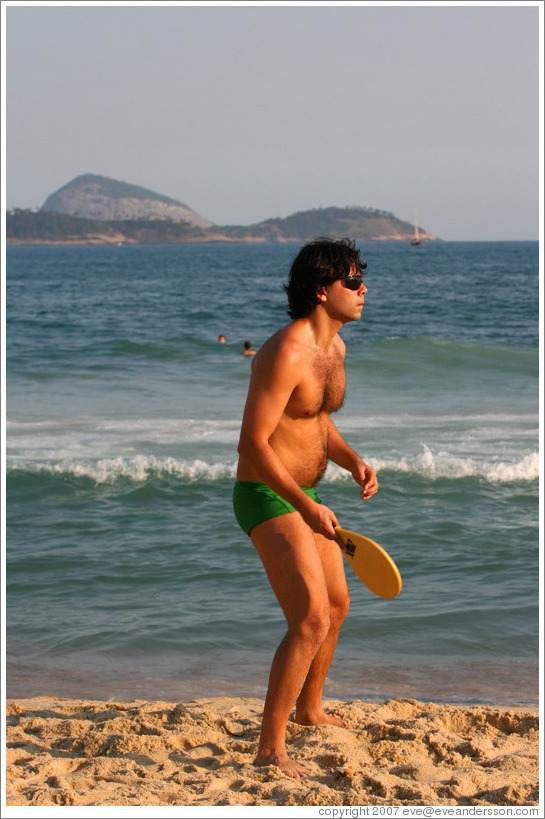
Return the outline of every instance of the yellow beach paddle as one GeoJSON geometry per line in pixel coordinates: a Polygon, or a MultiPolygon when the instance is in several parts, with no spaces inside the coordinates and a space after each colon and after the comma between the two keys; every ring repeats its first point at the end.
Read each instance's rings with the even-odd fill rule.
{"type": "Polygon", "coordinates": [[[401,576],[395,563],[385,550],[374,541],[360,534],[355,533],[337,526],[335,530],[341,545],[342,550],[348,562],[355,573],[371,592],[383,598],[392,598],[397,596],[401,590],[402,584],[401,576]]]}

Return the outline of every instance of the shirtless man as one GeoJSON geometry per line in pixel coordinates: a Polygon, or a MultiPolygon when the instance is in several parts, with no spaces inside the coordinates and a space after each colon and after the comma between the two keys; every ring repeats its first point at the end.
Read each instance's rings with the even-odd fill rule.
{"type": "Polygon", "coordinates": [[[263,563],[270,582],[287,621],[287,631],[273,658],[264,709],[259,747],[254,765],[276,765],[292,777],[306,776],[306,771],[286,754],[285,738],[287,723],[295,704],[295,722],[305,725],[325,723],[342,725],[342,721],[323,712],[322,690],[349,602],[343,557],[333,528],[339,523],[333,511],[321,503],[315,489],[330,460],[352,473],[364,500],[378,492],[376,474],[345,442],[329,416],[342,406],[345,384],[344,359],[345,345],[337,333],[346,322],[360,320],[366,289],[361,278],[366,266],[352,242],[325,240],[314,241],[303,247],[293,262],[287,286],[288,312],[293,321],[275,333],[255,355],[240,435],[238,473],[233,495],[234,512],[242,529],[249,535],[263,563]]]}

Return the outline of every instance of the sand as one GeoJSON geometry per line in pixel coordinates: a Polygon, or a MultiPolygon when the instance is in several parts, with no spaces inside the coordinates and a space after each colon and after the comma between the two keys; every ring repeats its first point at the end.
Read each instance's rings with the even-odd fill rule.
{"type": "Polygon", "coordinates": [[[350,723],[350,729],[327,725],[306,727],[288,723],[288,753],[309,771],[308,779],[289,779],[276,766],[256,768],[252,763],[256,752],[263,701],[250,698],[222,698],[200,699],[182,704],[140,701],[125,703],[41,697],[7,701],[7,806],[147,806],[264,806],[466,805],[538,806],[538,773],[539,751],[537,710],[477,706],[469,707],[424,703],[404,698],[378,703],[328,700],[326,709],[350,723]]]}

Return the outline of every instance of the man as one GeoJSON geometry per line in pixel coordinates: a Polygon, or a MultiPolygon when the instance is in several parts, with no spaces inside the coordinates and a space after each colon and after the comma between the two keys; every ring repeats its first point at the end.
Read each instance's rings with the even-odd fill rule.
{"type": "Polygon", "coordinates": [[[378,492],[376,474],[345,442],[329,416],[343,405],[345,381],[344,362],[345,346],[337,333],[346,322],[360,320],[366,289],[361,280],[366,267],[352,241],[319,239],[303,247],[292,264],[287,286],[288,312],[293,321],[275,333],[255,355],[240,435],[238,473],[233,495],[234,512],[242,529],[249,535],[262,560],[270,582],[287,621],[287,631],[273,658],[255,765],[277,765],[290,777],[306,776],[304,769],[288,757],[285,745],[286,726],[294,704],[297,724],[344,723],[323,711],[322,690],[337,642],[338,633],[350,606],[342,554],[333,528],[339,523],[333,511],[320,502],[315,487],[323,475],[329,459],[349,471],[360,488],[363,500],[378,492]]]}
{"type": "Polygon", "coordinates": [[[246,340],[244,343],[244,346],[242,354],[247,356],[256,354],[255,353],[255,352],[252,348],[252,344],[250,340],[246,340]]]}

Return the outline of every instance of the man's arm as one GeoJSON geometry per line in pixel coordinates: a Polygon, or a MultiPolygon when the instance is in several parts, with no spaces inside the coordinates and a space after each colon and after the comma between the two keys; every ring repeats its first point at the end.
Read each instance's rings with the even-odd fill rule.
{"type": "Polygon", "coordinates": [[[269,442],[279,423],[291,395],[300,382],[301,372],[301,348],[297,342],[283,340],[264,347],[255,359],[242,424],[238,450],[242,460],[252,467],[252,471],[272,489],[294,506],[313,530],[334,539],[334,527],[338,522],[333,512],[325,505],[316,503],[299,487],[269,442]]]}
{"type": "Polygon", "coordinates": [[[335,463],[350,472],[358,485],[362,487],[361,495],[364,500],[369,498],[378,491],[378,484],[375,470],[368,466],[344,440],[331,419],[329,417],[328,436],[328,458],[335,463]]]}

